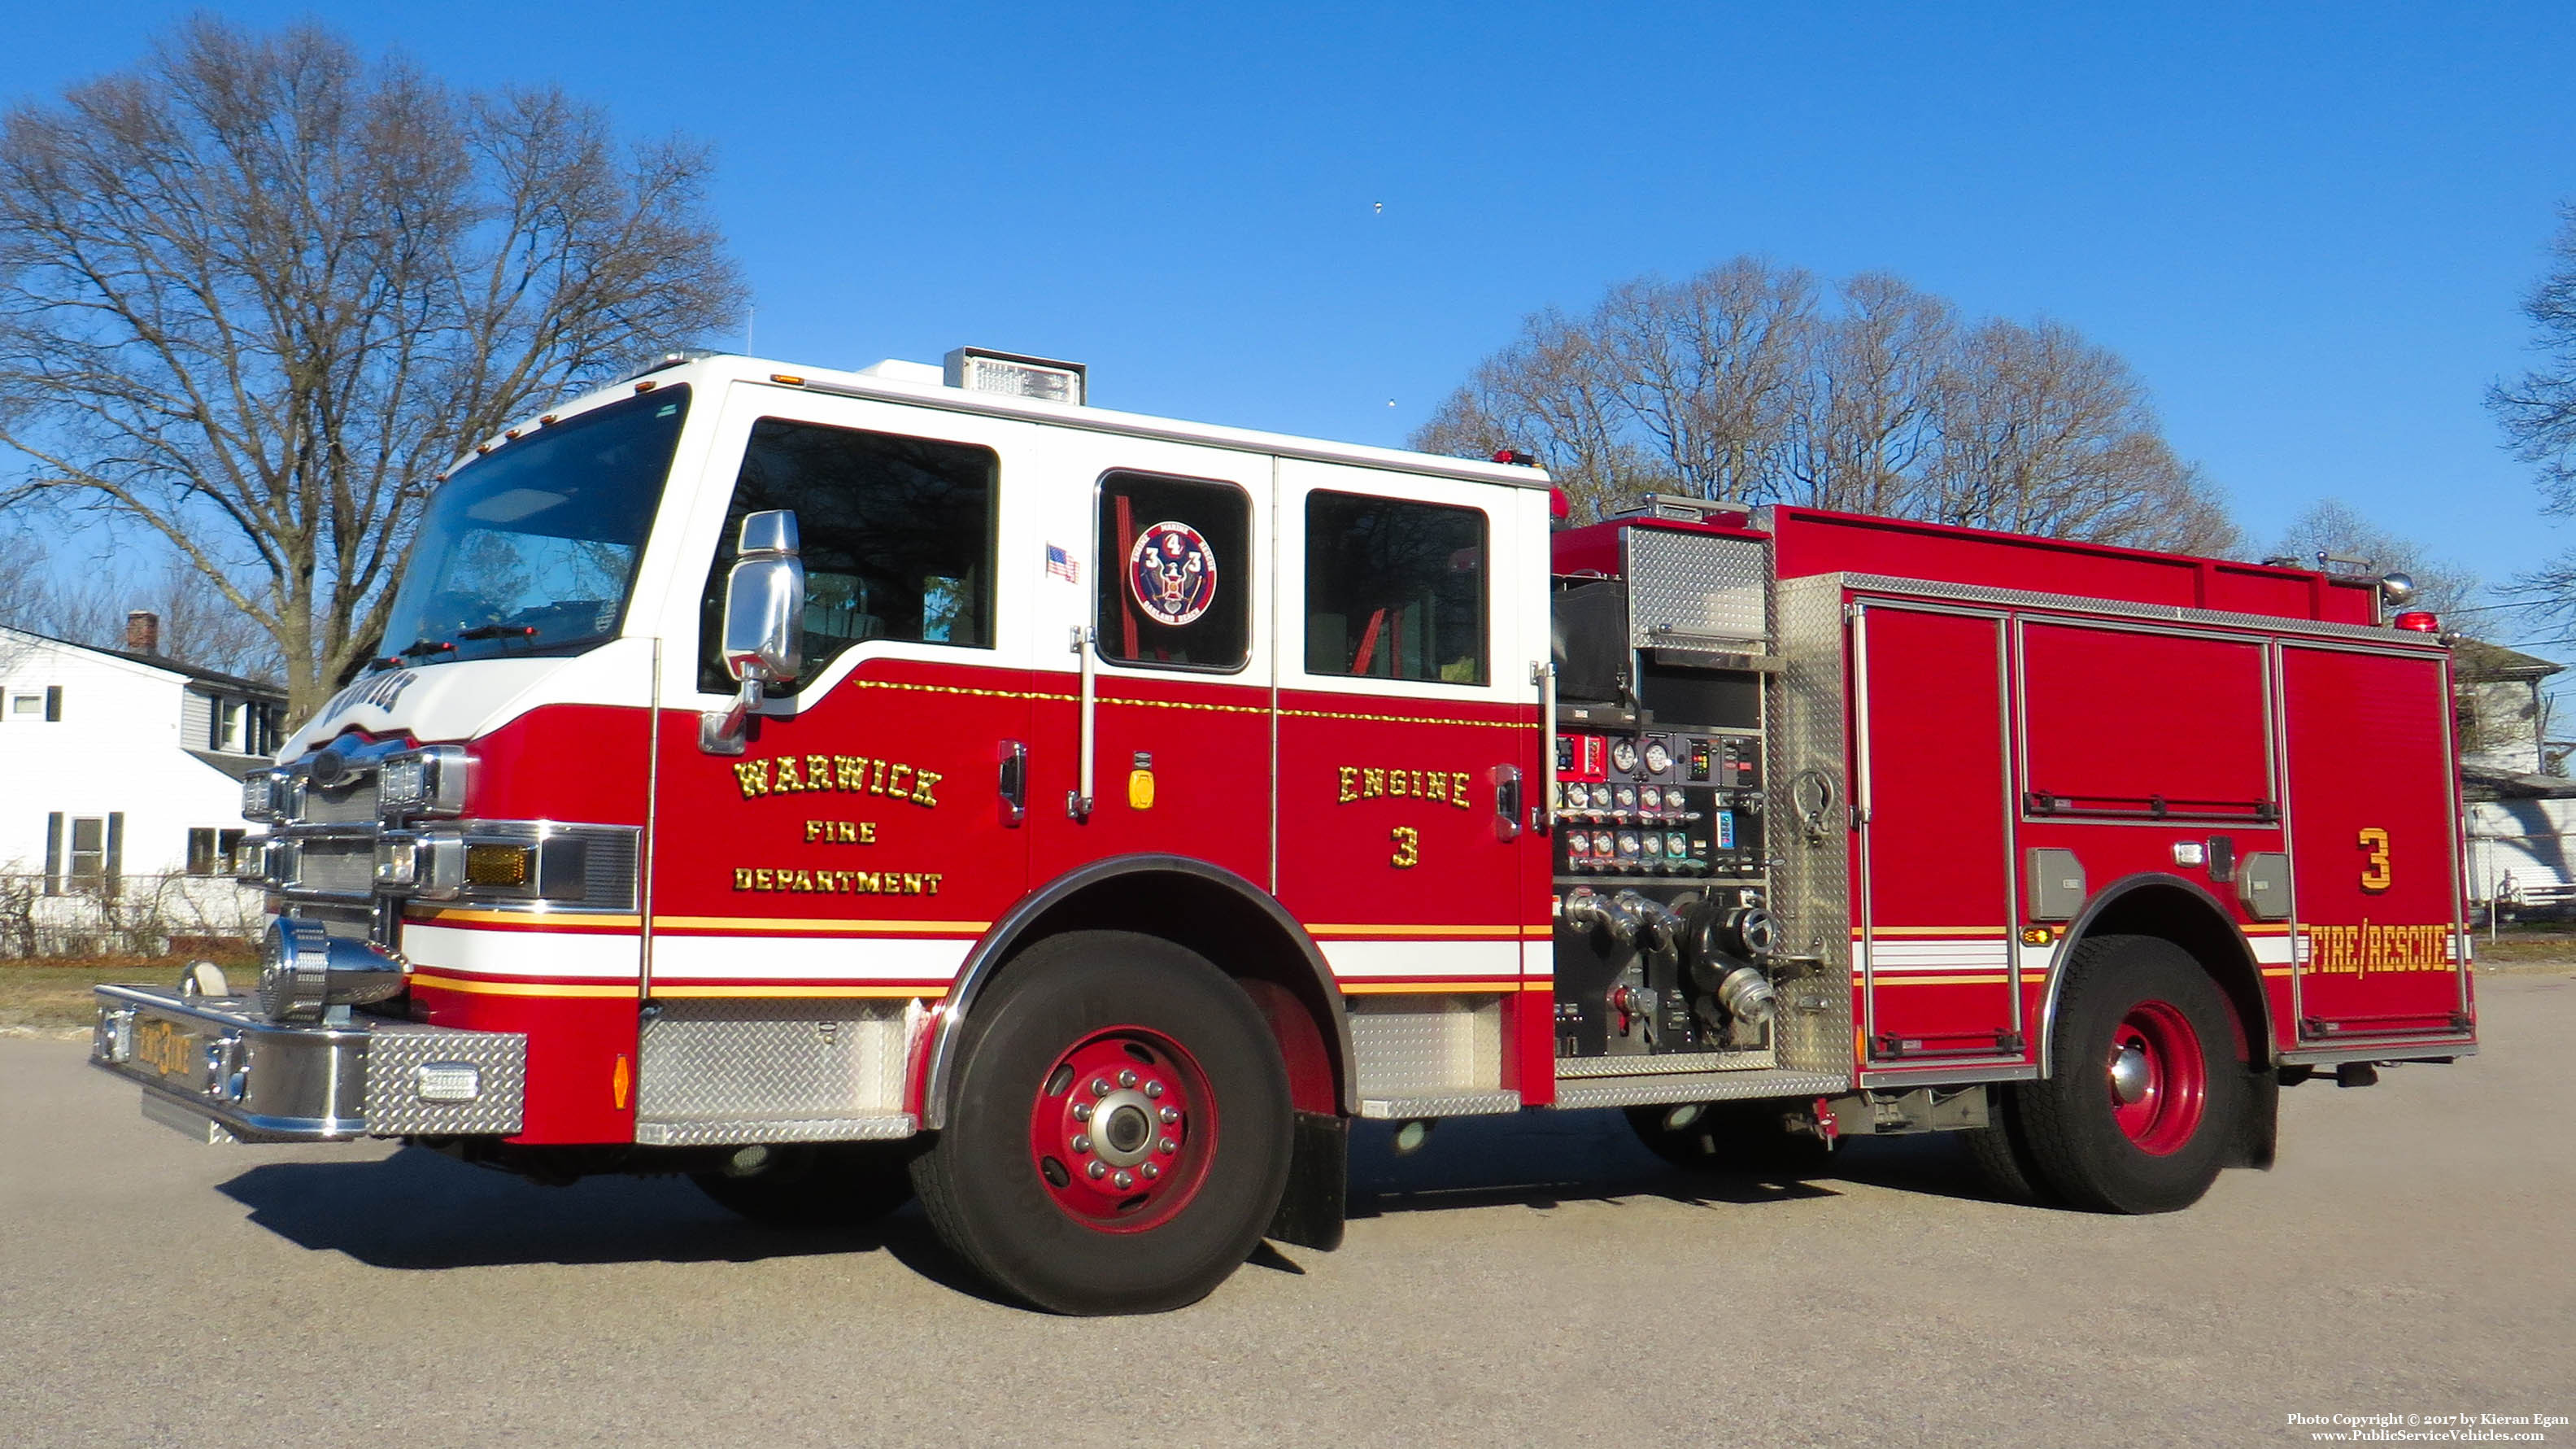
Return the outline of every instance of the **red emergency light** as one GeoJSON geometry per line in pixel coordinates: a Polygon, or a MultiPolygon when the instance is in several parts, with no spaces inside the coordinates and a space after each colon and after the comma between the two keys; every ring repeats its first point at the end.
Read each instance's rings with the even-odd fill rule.
{"type": "Polygon", "coordinates": [[[2395,628],[2437,635],[2440,631],[2440,622],[2436,613],[2429,611],[2408,611],[2396,615],[2392,622],[2395,628]]]}

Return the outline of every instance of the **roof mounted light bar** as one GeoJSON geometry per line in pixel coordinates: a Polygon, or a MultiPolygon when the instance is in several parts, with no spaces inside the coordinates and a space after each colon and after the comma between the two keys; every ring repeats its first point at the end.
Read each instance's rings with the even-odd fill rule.
{"type": "Polygon", "coordinates": [[[947,386],[964,390],[1080,405],[1087,404],[1087,368],[1082,364],[961,346],[944,357],[944,381],[947,386]]]}
{"type": "Polygon", "coordinates": [[[1609,515],[1613,520],[1652,519],[1699,523],[1719,522],[1742,523],[1753,512],[1751,505],[1731,500],[1714,500],[1684,495],[1647,494],[1634,506],[1609,515]]]}

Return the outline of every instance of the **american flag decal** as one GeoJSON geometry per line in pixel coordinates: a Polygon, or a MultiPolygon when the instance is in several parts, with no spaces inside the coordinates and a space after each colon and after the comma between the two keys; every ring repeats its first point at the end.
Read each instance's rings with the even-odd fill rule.
{"type": "Polygon", "coordinates": [[[1078,582],[1077,565],[1063,547],[1051,543],[1046,546],[1046,572],[1070,582],[1078,582]]]}

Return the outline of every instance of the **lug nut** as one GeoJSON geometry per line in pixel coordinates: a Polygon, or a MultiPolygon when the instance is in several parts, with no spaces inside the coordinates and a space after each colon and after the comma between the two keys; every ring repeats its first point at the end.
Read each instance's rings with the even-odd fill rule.
{"type": "Polygon", "coordinates": [[[1108,1171],[1106,1165],[1098,1160],[1093,1160],[1086,1169],[1087,1175],[1096,1180],[1105,1177],[1108,1171]]]}
{"type": "Polygon", "coordinates": [[[1090,1120],[1093,1114],[1093,1108],[1090,1103],[1077,1101],[1072,1107],[1071,1114],[1076,1120],[1086,1122],[1090,1120]]]}
{"type": "Polygon", "coordinates": [[[1092,1140],[1086,1133],[1071,1138],[1071,1150],[1077,1154],[1087,1154],[1092,1150],[1093,1144],[1092,1140]]]}
{"type": "Polygon", "coordinates": [[[1133,1186],[1134,1177],[1130,1172],[1123,1170],[1117,1172],[1112,1180],[1114,1187],[1123,1190],[1133,1186]]]}
{"type": "Polygon", "coordinates": [[[1139,1079],[1137,1074],[1133,1069],[1123,1070],[1118,1079],[1119,1086],[1127,1088],[1132,1088],[1136,1086],[1139,1079]]]}
{"type": "Polygon", "coordinates": [[[1146,1095],[1150,1098],[1159,1098],[1163,1095],[1164,1089],[1163,1084],[1158,1081],[1152,1081],[1147,1083],[1144,1089],[1146,1095]]]}
{"type": "Polygon", "coordinates": [[[1168,1136],[1164,1136],[1158,1140],[1158,1149],[1165,1154],[1176,1153],[1177,1145],[1174,1139],[1168,1136]]]}
{"type": "Polygon", "coordinates": [[[1149,1161],[1140,1165],[1141,1174],[1149,1181],[1156,1179],[1160,1176],[1160,1169],[1158,1165],[1149,1161]]]}
{"type": "Polygon", "coordinates": [[[1180,1113],[1177,1108],[1167,1105],[1159,1109],[1160,1120],[1167,1125],[1177,1123],[1180,1119],[1180,1113]]]}
{"type": "Polygon", "coordinates": [[[1091,1090],[1096,1097],[1105,1097],[1113,1089],[1105,1078],[1095,1078],[1091,1084],[1091,1090]]]}

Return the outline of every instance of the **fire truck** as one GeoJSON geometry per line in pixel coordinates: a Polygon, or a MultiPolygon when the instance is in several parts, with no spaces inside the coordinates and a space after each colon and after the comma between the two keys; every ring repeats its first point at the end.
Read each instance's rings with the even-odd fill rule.
{"type": "Polygon", "coordinates": [[[1667,498],[1576,528],[1527,459],[1457,460],[1096,409],[1081,366],[963,348],[944,361],[829,372],[729,356],[683,356],[491,438],[441,476],[374,661],[245,782],[246,865],[273,913],[255,982],[197,964],[175,988],[101,987],[92,1060],[141,1086],[146,1114],[214,1143],[394,1139],[552,1183],[600,1173],[685,1173],[728,1209],[774,1224],[846,1224],[914,1199],[960,1259],[1013,1297],[1062,1313],[1153,1312],[1204,1297],[1265,1237],[1327,1249],[1341,1240],[1350,1123],[1390,1122],[1399,1149],[1452,1116],[1622,1108],[1649,1148],[1690,1168],[1773,1166],[1854,1135],[1957,1130],[2010,1193],[2094,1212],[2179,1210],[2229,1166],[2269,1166],[2281,1086],[2475,1051],[2447,649],[2404,582],[1835,513],[1667,498]]]}

